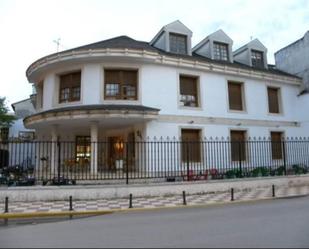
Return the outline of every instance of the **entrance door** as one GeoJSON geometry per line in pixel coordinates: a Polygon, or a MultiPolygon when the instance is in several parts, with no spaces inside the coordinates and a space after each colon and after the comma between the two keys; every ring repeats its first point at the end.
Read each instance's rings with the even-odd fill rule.
{"type": "Polygon", "coordinates": [[[123,170],[124,160],[125,160],[124,145],[123,138],[121,137],[109,137],[108,140],[108,170],[114,171],[119,170],[123,170]]]}

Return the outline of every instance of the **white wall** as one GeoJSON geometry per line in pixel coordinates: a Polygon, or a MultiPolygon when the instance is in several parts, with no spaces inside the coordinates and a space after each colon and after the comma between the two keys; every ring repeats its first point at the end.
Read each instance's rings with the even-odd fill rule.
{"type": "Polygon", "coordinates": [[[102,84],[98,83],[103,82],[102,75],[102,70],[99,64],[88,64],[83,67],[82,75],[81,94],[83,102],[84,105],[98,104],[100,101],[100,97],[103,90],[102,84]]]}
{"type": "MultiPolygon", "coordinates": [[[[249,136],[269,136],[270,130],[276,129],[284,132],[289,136],[309,136],[308,128],[309,124],[294,128],[290,125],[285,126],[282,122],[297,122],[309,120],[309,117],[303,120],[303,115],[306,111],[309,105],[309,101],[304,101],[305,97],[297,97],[299,90],[298,86],[283,84],[251,79],[191,70],[186,70],[179,68],[148,64],[137,64],[121,63],[121,68],[139,68],[139,100],[128,104],[141,104],[145,106],[161,109],[160,115],[168,115],[221,118],[228,120],[236,120],[244,121],[248,120],[269,121],[273,121],[271,129],[268,125],[250,126],[243,125],[235,128],[248,129],[249,136]],[[197,108],[180,107],[179,102],[179,74],[195,75],[199,77],[199,95],[201,106],[197,108]],[[244,82],[244,87],[245,111],[240,113],[229,111],[228,105],[227,80],[244,82]],[[283,113],[279,115],[272,115],[268,113],[268,109],[267,86],[280,87],[283,113]]],[[[57,87],[58,83],[57,74],[59,70],[47,75],[44,81],[44,110],[71,105],[85,105],[110,103],[115,104],[127,104],[127,102],[121,101],[103,101],[103,95],[104,87],[103,83],[104,79],[104,67],[117,66],[116,62],[111,63],[103,62],[105,63],[89,64],[80,66],[82,72],[81,93],[81,101],[68,104],[58,104],[57,102],[59,91],[57,87]]],[[[147,136],[179,136],[179,126],[188,125],[184,122],[170,123],[171,124],[154,122],[147,126],[147,136]]],[[[200,124],[199,126],[205,128],[205,136],[212,136],[225,137],[229,136],[229,130],[234,126],[220,123],[216,123],[212,125],[208,124],[200,124]]],[[[60,69],[65,72],[67,68],[60,69]]]]}

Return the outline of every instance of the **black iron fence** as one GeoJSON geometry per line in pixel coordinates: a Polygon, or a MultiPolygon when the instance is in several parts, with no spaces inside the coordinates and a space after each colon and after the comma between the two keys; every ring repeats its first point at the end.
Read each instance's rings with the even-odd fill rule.
{"type": "Polygon", "coordinates": [[[49,183],[58,184],[79,183],[98,180],[124,180],[128,183],[133,179],[153,179],[158,178],[169,181],[187,181],[251,177],[261,177],[282,175],[307,174],[309,167],[309,138],[294,138],[281,141],[271,141],[267,139],[250,139],[246,141],[231,141],[227,139],[206,139],[198,142],[188,141],[179,141],[175,139],[138,141],[113,141],[91,142],[87,140],[71,142],[53,142],[37,141],[27,142],[9,141],[0,143],[0,184],[19,185],[45,184],[49,183]]]}

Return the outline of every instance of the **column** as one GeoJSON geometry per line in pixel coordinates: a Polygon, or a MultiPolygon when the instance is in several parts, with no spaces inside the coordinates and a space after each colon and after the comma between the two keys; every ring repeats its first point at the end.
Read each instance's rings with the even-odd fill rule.
{"type": "Polygon", "coordinates": [[[51,172],[52,174],[56,174],[57,172],[58,157],[57,152],[57,143],[58,139],[57,132],[57,125],[53,125],[51,128],[51,135],[52,137],[51,142],[52,140],[51,147],[51,159],[50,157],[51,163],[51,172]]]}
{"type": "Polygon", "coordinates": [[[90,127],[91,129],[91,174],[97,174],[98,166],[98,137],[99,131],[98,126],[98,122],[92,122],[90,127]]]}

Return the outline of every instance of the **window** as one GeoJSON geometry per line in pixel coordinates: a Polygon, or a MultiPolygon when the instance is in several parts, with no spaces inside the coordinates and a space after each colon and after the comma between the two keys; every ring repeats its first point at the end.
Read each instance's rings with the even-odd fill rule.
{"type": "Polygon", "coordinates": [[[283,133],[281,132],[271,132],[271,143],[272,159],[274,160],[278,160],[283,159],[283,154],[282,141],[283,133]]]}
{"type": "Polygon", "coordinates": [[[219,60],[228,61],[228,44],[221,43],[217,42],[214,42],[214,58],[215,60],[219,60]]]}
{"type": "Polygon", "coordinates": [[[138,74],[136,70],[105,70],[105,99],[129,100],[137,100],[137,90],[138,82],[137,77],[138,74]]]}
{"type": "Polygon", "coordinates": [[[34,132],[23,131],[19,131],[19,139],[25,141],[33,141],[35,136],[34,133],[34,132]]]}
{"type": "Polygon", "coordinates": [[[232,161],[245,161],[246,159],[246,131],[242,131],[235,130],[231,131],[231,155],[232,161]]]}
{"type": "Polygon", "coordinates": [[[230,110],[243,111],[244,109],[242,91],[243,93],[243,83],[232,82],[228,82],[228,88],[229,104],[229,108],[230,110]]]}
{"type": "Polygon", "coordinates": [[[61,75],[60,78],[60,94],[59,99],[60,103],[71,102],[80,100],[80,94],[81,76],[81,72],[76,72],[74,73],[70,73],[65,75],[61,75]]]}
{"type": "Polygon", "coordinates": [[[0,137],[1,141],[7,141],[9,138],[9,128],[7,127],[2,127],[4,128],[0,128],[0,137]]]}
{"type": "Polygon", "coordinates": [[[178,54],[187,54],[187,36],[178,34],[170,33],[169,37],[170,41],[170,52],[178,54]]]}
{"type": "Polygon", "coordinates": [[[199,104],[198,98],[197,81],[197,77],[185,76],[180,76],[180,101],[181,105],[186,106],[193,107],[197,107],[199,104]]]}
{"type": "Polygon", "coordinates": [[[252,67],[260,68],[264,68],[263,52],[258,51],[254,50],[251,50],[251,55],[252,67]]]}
{"type": "Polygon", "coordinates": [[[91,154],[91,138],[88,136],[80,136],[76,137],[76,161],[79,162],[84,162],[88,161],[89,162],[91,154]]]}
{"type": "Polygon", "coordinates": [[[280,108],[279,93],[279,89],[277,88],[268,87],[267,89],[268,93],[268,99],[269,113],[275,114],[279,114],[280,112],[280,108]]]}
{"type": "Polygon", "coordinates": [[[183,129],[181,130],[182,142],[182,160],[183,162],[187,162],[188,160],[192,162],[201,162],[201,152],[200,135],[201,131],[200,130],[190,129],[183,129]]]}

